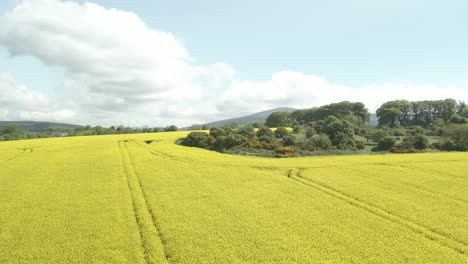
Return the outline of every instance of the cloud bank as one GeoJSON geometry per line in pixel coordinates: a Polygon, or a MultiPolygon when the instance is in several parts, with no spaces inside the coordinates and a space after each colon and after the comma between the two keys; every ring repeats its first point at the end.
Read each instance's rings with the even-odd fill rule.
{"type": "Polygon", "coordinates": [[[468,92],[461,89],[443,88],[430,85],[408,84],[388,84],[351,87],[330,83],[322,77],[289,71],[273,73],[270,80],[260,81],[240,80],[237,75],[237,70],[225,63],[219,62],[209,65],[200,65],[190,54],[179,39],[171,33],[151,28],[134,13],[104,7],[91,3],[80,4],[75,2],[54,0],[26,0],[0,18],[0,45],[6,47],[11,56],[34,56],[46,65],[62,67],[65,71],[65,78],[58,92],[49,98],[36,91],[31,90],[17,83],[12,76],[4,73],[0,75],[0,118],[8,120],[18,119],[63,121],[81,123],[112,125],[121,123],[127,125],[187,125],[246,114],[275,107],[285,106],[305,108],[343,100],[362,101],[372,110],[387,100],[403,98],[413,100],[454,98],[460,100],[468,100],[468,92]]]}

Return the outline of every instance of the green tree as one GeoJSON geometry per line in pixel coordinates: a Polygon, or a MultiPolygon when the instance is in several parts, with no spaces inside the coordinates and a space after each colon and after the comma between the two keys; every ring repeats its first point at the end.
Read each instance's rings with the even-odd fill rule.
{"type": "Polygon", "coordinates": [[[305,133],[305,137],[307,138],[311,138],[315,133],[316,135],[316,133],[315,129],[310,127],[311,128],[307,128],[305,133]]]}
{"type": "Polygon", "coordinates": [[[389,136],[386,136],[379,139],[378,144],[378,148],[382,150],[388,150],[392,148],[395,145],[396,141],[393,137],[389,136]]]}
{"type": "Polygon", "coordinates": [[[316,134],[312,136],[308,142],[308,144],[314,148],[315,149],[327,150],[331,148],[332,147],[332,143],[328,136],[325,134],[316,134]]]}
{"type": "Polygon", "coordinates": [[[296,143],[296,138],[292,135],[289,135],[285,136],[282,140],[282,144],[285,146],[294,146],[296,143]]]}
{"type": "Polygon", "coordinates": [[[444,131],[444,136],[454,142],[457,148],[457,150],[463,151],[467,151],[468,149],[468,124],[458,125],[453,124],[447,127],[445,133],[444,131]]]}
{"type": "Polygon", "coordinates": [[[272,112],[267,118],[265,122],[265,125],[269,127],[281,127],[288,126],[288,119],[289,113],[285,112],[272,112]]]}
{"type": "Polygon", "coordinates": [[[413,139],[412,138],[414,148],[419,149],[417,150],[422,150],[427,148],[428,147],[429,141],[427,137],[425,135],[421,134],[416,134],[413,139]]]}
{"type": "Polygon", "coordinates": [[[275,137],[278,138],[283,138],[289,135],[290,134],[288,130],[286,128],[282,127],[278,127],[274,132],[275,137]]]}
{"type": "Polygon", "coordinates": [[[339,118],[332,116],[328,116],[324,121],[323,127],[324,132],[328,135],[333,145],[340,149],[344,149],[350,147],[354,147],[354,132],[352,124],[345,120],[337,119],[339,118]]]}
{"type": "Polygon", "coordinates": [[[252,126],[248,125],[237,130],[237,133],[246,137],[247,138],[251,139],[252,138],[256,135],[255,129],[252,126]]]}
{"type": "Polygon", "coordinates": [[[263,127],[261,128],[257,131],[256,136],[259,138],[263,136],[265,136],[272,137],[273,135],[273,134],[272,130],[268,127],[263,127]]]}
{"type": "Polygon", "coordinates": [[[178,127],[174,125],[171,125],[167,127],[164,129],[165,132],[178,131],[178,127]]]}

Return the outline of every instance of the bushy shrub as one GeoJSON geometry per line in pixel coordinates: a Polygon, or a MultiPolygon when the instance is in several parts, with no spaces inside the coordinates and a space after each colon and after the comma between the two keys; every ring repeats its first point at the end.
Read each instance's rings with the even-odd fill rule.
{"type": "Polygon", "coordinates": [[[386,136],[382,138],[378,141],[378,148],[381,150],[388,150],[392,148],[395,145],[396,141],[393,137],[389,136],[386,136]]]}
{"type": "Polygon", "coordinates": [[[215,140],[215,138],[211,136],[204,132],[192,132],[188,134],[188,135],[181,143],[182,145],[195,147],[206,148],[207,148],[213,144],[215,140]]]}
{"type": "Polygon", "coordinates": [[[457,150],[464,151],[468,150],[468,124],[463,124],[465,125],[450,125],[446,130],[444,133],[444,136],[451,140],[455,143],[457,150]]]}
{"type": "Polygon", "coordinates": [[[457,150],[457,147],[455,143],[452,139],[444,139],[441,143],[441,150],[449,151],[453,151],[457,150]]]}
{"type": "Polygon", "coordinates": [[[299,134],[300,132],[301,127],[299,126],[294,126],[292,132],[294,134],[299,134]]]}
{"type": "Polygon", "coordinates": [[[252,138],[257,134],[252,126],[245,126],[237,130],[237,133],[246,137],[247,138],[251,139],[252,138]]]}
{"type": "Polygon", "coordinates": [[[163,130],[166,132],[174,131],[178,131],[178,127],[174,125],[172,125],[167,127],[163,130]]]}
{"type": "Polygon", "coordinates": [[[263,127],[261,128],[257,131],[256,136],[259,138],[263,136],[273,137],[273,133],[271,129],[267,127],[263,127]]]}
{"type": "Polygon", "coordinates": [[[263,136],[258,137],[258,139],[260,142],[267,143],[271,143],[273,140],[274,139],[270,136],[266,135],[261,135],[263,136]]]}
{"type": "Polygon", "coordinates": [[[416,134],[413,138],[413,144],[414,148],[419,149],[417,150],[422,150],[427,148],[429,143],[429,141],[427,137],[425,135],[421,134],[416,134]]]}
{"type": "Polygon", "coordinates": [[[425,129],[423,127],[419,126],[414,126],[410,131],[410,132],[412,135],[423,134],[425,133],[425,129]]]}
{"type": "Polygon", "coordinates": [[[229,149],[234,147],[239,146],[247,142],[247,138],[245,136],[238,134],[230,134],[224,138],[223,143],[224,149],[229,149]]]}
{"type": "Polygon", "coordinates": [[[454,114],[450,119],[450,123],[457,124],[466,124],[468,121],[467,119],[457,114],[454,114]]]}
{"type": "Polygon", "coordinates": [[[331,141],[327,135],[325,134],[316,134],[312,136],[308,142],[309,145],[314,149],[324,150],[328,150],[330,149],[332,145],[331,141]]]}
{"type": "Polygon", "coordinates": [[[305,133],[305,137],[307,138],[311,138],[315,133],[316,135],[316,132],[314,128],[307,128],[305,133]]]}
{"type": "Polygon", "coordinates": [[[293,135],[289,135],[285,137],[284,137],[282,141],[282,144],[285,146],[292,146],[296,144],[296,139],[293,135]]]}
{"type": "Polygon", "coordinates": [[[284,138],[289,135],[289,131],[285,128],[284,127],[281,127],[277,128],[274,132],[275,137],[278,138],[284,138]]]}
{"type": "Polygon", "coordinates": [[[355,145],[358,150],[362,150],[365,149],[365,143],[361,140],[355,140],[355,145]]]}
{"type": "Polygon", "coordinates": [[[354,134],[353,125],[349,122],[345,120],[341,120],[334,116],[328,116],[323,122],[323,130],[329,137],[333,145],[340,149],[345,149],[354,147],[354,134]]]}
{"type": "Polygon", "coordinates": [[[274,150],[275,153],[280,154],[290,154],[295,152],[295,149],[291,147],[287,146],[289,147],[279,147],[274,150]]]}
{"type": "Polygon", "coordinates": [[[442,145],[441,142],[433,142],[431,145],[430,143],[428,147],[432,149],[439,150],[440,150],[442,145]]]}
{"type": "Polygon", "coordinates": [[[213,148],[218,151],[223,152],[225,150],[224,141],[226,137],[227,136],[218,136],[215,141],[213,145],[213,148]]]}
{"type": "Polygon", "coordinates": [[[230,129],[227,129],[223,127],[214,127],[209,129],[209,134],[215,138],[218,138],[222,136],[226,136],[231,132],[230,129]]]}
{"type": "Polygon", "coordinates": [[[381,138],[387,137],[391,135],[385,130],[383,129],[374,129],[370,134],[370,139],[374,142],[379,142],[381,138]]]}
{"type": "Polygon", "coordinates": [[[396,145],[390,149],[390,152],[395,153],[412,153],[416,152],[414,148],[413,141],[414,140],[410,137],[411,138],[404,138],[402,142],[401,143],[396,145]]]}

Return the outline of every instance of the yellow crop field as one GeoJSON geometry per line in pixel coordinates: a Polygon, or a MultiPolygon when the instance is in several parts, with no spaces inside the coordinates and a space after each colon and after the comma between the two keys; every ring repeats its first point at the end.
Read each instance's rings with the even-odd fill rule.
{"type": "Polygon", "coordinates": [[[324,263],[468,263],[468,153],[439,153],[391,155],[328,156],[278,159],[229,155],[175,144],[176,140],[185,136],[189,132],[169,132],[163,133],[59,138],[0,142],[0,263],[324,263]]]}

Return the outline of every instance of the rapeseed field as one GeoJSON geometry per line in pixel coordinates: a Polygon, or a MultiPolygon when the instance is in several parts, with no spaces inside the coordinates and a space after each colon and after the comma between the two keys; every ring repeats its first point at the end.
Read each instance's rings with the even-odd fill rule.
{"type": "Polygon", "coordinates": [[[79,137],[0,142],[0,263],[325,263],[468,263],[468,153],[449,153],[355,156],[330,156],[278,159],[229,155],[175,144],[176,140],[185,136],[189,132],[169,132],[164,133],[79,137]]]}

